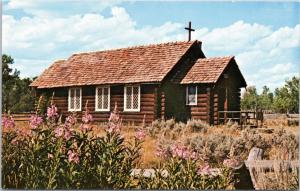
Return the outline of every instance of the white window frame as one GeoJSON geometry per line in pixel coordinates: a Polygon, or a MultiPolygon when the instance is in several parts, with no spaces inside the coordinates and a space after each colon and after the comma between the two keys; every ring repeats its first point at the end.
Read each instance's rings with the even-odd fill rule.
{"type": "Polygon", "coordinates": [[[188,86],[186,88],[186,105],[194,106],[197,105],[197,98],[198,100],[197,93],[197,88],[198,90],[197,85],[193,85],[196,87],[195,98],[195,102],[193,103],[189,103],[188,96],[189,98],[189,93],[188,88],[192,86],[192,85],[188,86]]]}
{"type": "MultiPolygon", "coordinates": [[[[95,111],[110,111],[110,86],[99,86],[97,88],[96,86],[95,92],[95,96],[96,94],[95,99],[95,111]],[[102,108],[98,108],[98,89],[105,89],[103,88],[108,88],[108,108],[104,109],[102,108]]],[[[102,104],[104,103],[103,101],[104,97],[102,93],[101,97],[102,95],[102,104]]]]}
{"type": "MultiPolygon", "coordinates": [[[[82,107],[82,88],[76,87],[72,88],[69,88],[68,95],[68,111],[81,111],[82,107]],[[79,89],[80,91],[80,107],[79,109],[73,108],[74,109],[70,108],[71,104],[71,91],[74,90],[75,90],[75,95],[76,93],[76,89],[79,89]]],[[[74,108],[76,104],[75,103],[74,101],[74,108]]],[[[76,98],[76,95],[75,96],[76,98]]]]}
{"type": "MultiPolygon", "coordinates": [[[[124,86],[124,111],[129,112],[140,112],[141,98],[141,89],[140,85],[126,85],[128,86],[124,86]],[[127,104],[127,92],[126,92],[128,87],[131,87],[133,90],[133,87],[138,87],[138,107],[139,108],[135,109],[129,108],[131,109],[126,108],[127,104]]],[[[133,104],[133,96],[131,96],[132,102],[133,104]]]]}

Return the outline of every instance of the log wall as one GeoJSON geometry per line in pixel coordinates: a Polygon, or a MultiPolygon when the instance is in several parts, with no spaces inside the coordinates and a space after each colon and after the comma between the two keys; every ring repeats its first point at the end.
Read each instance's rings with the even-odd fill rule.
{"type": "MultiPolygon", "coordinates": [[[[120,86],[110,86],[110,111],[105,112],[106,111],[95,111],[95,86],[82,87],[82,111],[75,112],[80,119],[82,114],[85,109],[85,106],[88,100],[88,105],[87,105],[89,112],[93,115],[94,121],[99,122],[107,122],[111,112],[114,108],[116,103],[121,118],[123,122],[127,123],[136,124],[141,124],[145,118],[145,123],[151,123],[157,116],[157,90],[155,85],[141,85],[141,99],[140,112],[132,112],[124,111],[124,86],[118,85],[120,86]]],[[[68,111],[68,88],[60,88],[47,91],[55,91],[54,101],[59,111],[64,117],[72,113],[68,111]]]]}
{"type": "Polygon", "coordinates": [[[192,119],[201,120],[208,122],[209,122],[209,95],[206,93],[202,93],[197,95],[197,105],[195,106],[189,106],[191,110],[191,117],[192,119]]]}

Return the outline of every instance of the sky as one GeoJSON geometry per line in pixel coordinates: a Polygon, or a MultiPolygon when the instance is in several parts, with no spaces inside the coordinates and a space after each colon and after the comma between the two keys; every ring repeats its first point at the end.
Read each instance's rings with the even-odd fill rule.
{"type": "Polygon", "coordinates": [[[14,68],[20,71],[21,77],[33,77],[40,74],[56,60],[61,59],[66,59],[75,53],[111,49],[138,45],[155,44],[164,42],[181,41],[187,40],[188,34],[184,29],[190,20],[195,31],[192,35],[192,40],[200,40],[206,57],[225,56],[230,55],[234,56],[249,86],[255,85],[259,92],[264,85],[268,86],[271,90],[284,85],[285,81],[293,76],[299,76],[300,50],[300,2],[263,2],[255,1],[251,2],[229,1],[216,2],[198,1],[154,1],[88,0],[84,1],[76,0],[5,0],[1,3],[3,7],[2,24],[2,52],[10,55],[15,59],[14,68]]]}

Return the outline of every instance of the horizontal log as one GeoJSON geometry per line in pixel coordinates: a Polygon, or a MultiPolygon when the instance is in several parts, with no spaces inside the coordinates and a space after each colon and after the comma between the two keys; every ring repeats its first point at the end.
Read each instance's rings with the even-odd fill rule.
{"type": "MultiPolygon", "coordinates": [[[[131,118],[144,118],[144,116],[147,118],[153,118],[154,114],[154,112],[147,112],[135,113],[123,112],[119,112],[120,117],[131,118]]],[[[110,117],[110,113],[91,112],[90,113],[93,117],[94,118],[108,118],[110,117]]],[[[59,114],[67,115],[71,115],[73,113],[69,112],[63,112],[59,114]]],[[[83,114],[81,111],[80,113],[76,113],[76,116],[79,118],[81,118],[83,114]]]]}
{"type": "Polygon", "coordinates": [[[209,114],[206,112],[191,112],[191,115],[194,116],[206,116],[209,114]]]}
{"type": "MultiPolygon", "coordinates": [[[[124,105],[123,101],[119,101],[111,100],[111,101],[110,105],[113,106],[115,106],[115,103],[117,103],[117,106],[123,107],[123,103],[124,105]]],[[[148,102],[144,101],[141,101],[141,106],[154,106],[155,104],[154,102],[146,101],[148,102]]],[[[68,102],[64,102],[66,103],[56,103],[54,104],[58,107],[68,107],[68,102]]],[[[88,105],[88,107],[94,107],[95,105],[95,103],[93,102],[89,102],[88,105]]],[[[82,107],[86,106],[85,105],[85,103],[83,100],[82,102],[82,107]]]]}
{"type": "MultiPolygon", "coordinates": [[[[142,105],[140,106],[140,110],[141,112],[148,111],[153,111],[155,110],[154,107],[155,109],[154,105],[142,105]]],[[[57,105],[58,111],[68,111],[68,107],[67,105],[61,106],[57,105]]],[[[95,107],[93,106],[89,106],[87,107],[89,111],[95,111],[95,107]]],[[[121,111],[123,111],[123,106],[118,105],[119,106],[117,108],[121,111]]],[[[110,110],[111,112],[114,108],[114,105],[111,105],[110,110]]],[[[86,110],[85,109],[85,106],[82,106],[82,111],[86,110]]],[[[103,111],[98,111],[101,112],[103,111]]]]}
{"type": "Polygon", "coordinates": [[[245,161],[245,164],[247,168],[251,168],[268,169],[273,169],[275,165],[277,165],[282,164],[280,165],[285,166],[291,168],[299,168],[300,161],[298,160],[291,161],[289,160],[254,160],[248,161],[249,160],[245,161]]]}
{"type": "Polygon", "coordinates": [[[199,98],[198,96],[197,102],[205,102],[209,99],[205,98],[201,98],[203,97],[199,98]]]}
{"type": "Polygon", "coordinates": [[[200,112],[198,111],[207,112],[208,111],[206,107],[191,107],[191,112],[200,112]]]}
{"type": "MultiPolygon", "coordinates": [[[[23,117],[27,118],[30,118],[32,114],[33,115],[35,114],[33,113],[31,114],[13,114],[11,115],[15,118],[25,118],[23,117]]],[[[4,117],[3,114],[2,117],[4,117]]]]}
{"type": "Polygon", "coordinates": [[[29,123],[30,118],[14,118],[14,121],[28,121],[29,123]]]}
{"type": "MultiPolygon", "coordinates": [[[[143,122],[144,118],[129,118],[121,117],[122,122],[127,121],[143,122]]],[[[92,119],[94,120],[94,122],[102,121],[103,122],[108,122],[108,119],[110,118],[106,117],[96,117],[92,119]]],[[[153,118],[148,117],[150,118],[145,118],[145,121],[151,122],[155,119],[153,118]]]]}
{"type": "MultiPolygon", "coordinates": [[[[154,99],[155,97],[155,95],[153,94],[141,94],[141,99],[154,99]]],[[[57,101],[68,100],[68,97],[55,97],[54,96],[53,101],[57,101]]],[[[110,99],[111,98],[112,99],[116,98],[123,99],[124,97],[123,93],[122,95],[111,95],[110,99]]],[[[92,96],[82,96],[82,99],[95,100],[95,96],[94,95],[92,96]]]]}
{"type": "Polygon", "coordinates": [[[197,98],[198,96],[198,100],[200,98],[207,98],[209,96],[206,94],[198,94],[197,98]]]}
{"type": "MultiPolygon", "coordinates": [[[[147,108],[141,107],[141,110],[136,112],[135,110],[134,112],[128,111],[124,111],[123,108],[118,108],[118,111],[121,113],[127,113],[136,115],[140,115],[141,113],[150,114],[155,112],[154,108],[150,108],[150,107],[147,108]]],[[[95,111],[95,109],[94,108],[90,108],[88,107],[89,112],[92,113],[98,114],[98,113],[100,114],[105,113],[109,113],[114,109],[112,108],[111,107],[111,111],[95,111]]],[[[62,108],[58,109],[58,112],[60,113],[62,112],[67,113],[71,113],[71,111],[68,111],[68,108],[62,108]]],[[[77,114],[82,113],[86,110],[83,108],[82,107],[82,111],[76,111],[77,114]]]]}
{"type": "Polygon", "coordinates": [[[206,117],[196,116],[192,116],[192,119],[197,120],[201,120],[206,121],[208,119],[206,117]]]}

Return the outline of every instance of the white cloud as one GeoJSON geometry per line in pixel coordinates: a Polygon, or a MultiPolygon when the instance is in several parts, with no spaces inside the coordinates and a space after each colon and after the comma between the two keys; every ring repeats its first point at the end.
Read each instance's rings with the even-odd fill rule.
{"type": "Polygon", "coordinates": [[[25,48],[33,54],[37,53],[41,57],[50,53],[56,53],[59,49],[72,48],[71,52],[78,51],[96,50],[100,49],[118,47],[126,45],[131,45],[154,42],[170,41],[174,39],[174,33],[175,35],[175,39],[179,38],[175,34],[181,26],[181,24],[169,22],[157,27],[145,27],[140,29],[136,29],[136,24],[124,9],[119,7],[113,7],[111,10],[112,16],[108,18],[104,18],[101,14],[97,14],[73,15],[68,17],[58,18],[24,17],[18,20],[10,15],[3,15],[3,50],[9,52],[14,52],[18,55],[23,54],[24,48],[25,48]]]}
{"type": "MultiPolygon", "coordinates": [[[[75,13],[71,12],[65,15],[53,14],[57,13],[51,9],[43,9],[42,1],[33,1],[23,1],[11,0],[7,6],[11,9],[23,9],[31,12],[33,16],[24,16],[20,18],[16,18],[11,15],[3,15],[3,52],[10,54],[15,58],[16,67],[21,71],[21,76],[34,76],[39,74],[56,59],[66,59],[72,54],[78,52],[101,50],[135,45],[173,41],[186,40],[187,35],[182,23],[167,22],[161,25],[139,27],[135,21],[124,8],[112,6],[120,1],[104,1],[104,4],[95,6],[99,10],[105,7],[111,7],[111,16],[107,17],[103,16],[99,11],[94,12],[90,9],[82,14],[82,10],[75,13]]],[[[296,74],[299,70],[298,64],[290,56],[300,45],[299,38],[300,24],[293,27],[283,27],[275,30],[270,26],[261,25],[256,23],[252,24],[242,21],[238,21],[228,26],[210,30],[206,28],[197,29],[192,35],[192,39],[197,39],[203,41],[203,51],[209,57],[213,56],[236,55],[236,59],[249,85],[256,85],[260,88],[264,85],[270,86],[272,89],[282,84],[286,78],[296,74]]],[[[94,2],[91,0],[86,3],[91,6],[94,2]]],[[[46,0],[45,4],[50,3],[50,1],[46,0]]]]}
{"type": "Polygon", "coordinates": [[[21,9],[28,14],[39,16],[51,15],[52,16],[59,16],[70,14],[83,14],[89,12],[100,12],[106,8],[112,7],[120,4],[123,0],[84,0],[84,6],[82,6],[82,0],[8,0],[6,4],[4,4],[4,9],[11,10],[21,9]]]}
{"type": "Polygon", "coordinates": [[[238,21],[226,27],[214,29],[210,31],[206,29],[196,31],[196,38],[201,39],[203,43],[203,47],[204,51],[208,57],[221,55],[235,55],[238,63],[249,85],[256,85],[260,89],[263,85],[267,85],[272,89],[282,85],[286,79],[298,74],[300,58],[299,55],[295,55],[295,50],[300,47],[300,23],[294,27],[283,27],[273,31],[270,26],[266,26],[258,24],[250,24],[242,21],[238,21]],[[291,57],[295,57],[298,56],[296,59],[291,57]]]}
{"type": "Polygon", "coordinates": [[[56,60],[54,59],[45,60],[37,59],[17,59],[19,58],[15,59],[14,60],[16,64],[13,64],[13,68],[18,70],[21,71],[20,76],[23,77],[33,77],[32,73],[33,74],[39,74],[45,70],[46,68],[45,66],[49,65],[49,63],[52,63],[56,60]]]}
{"type": "Polygon", "coordinates": [[[270,27],[254,23],[252,24],[246,23],[242,21],[238,21],[224,28],[217,28],[210,31],[206,31],[206,33],[200,30],[199,32],[197,31],[195,35],[196,38],[200,38],[207,45],[207,49],[214,51],[234,51],[242,48],[251,46],[252,43],[259,39],[264,37],[268,35],[272,32],[270,27]]]}
{"type": "Polygon", "coordinates": [[[270,35],[262,39],[256,44],[255,48],[268,49],[276,47],[283,48],[293,48],[299,46],[300,42],[299,34],[300,32],[300,24],[299,24],[294,27],[295,28],[283,27],[278,30],[274,32],[270,35]]]}
{"type": "Polygon", "coordinates": [[[21,70],[21,74],[33,76],[42,73],[42,68],[46,68],[52,62],[46,63],[39,60],[52,60],[66,58],[76,52],[91,51],[114,48],[142,44],[179,40],[178,31],[182,26],[181,24],[169,22],[165,23],[160,26],[150,26],[137,28],[136,23],[129,15],[124,8],[118,7],[111,7],[111,17],[105,17],[100,14],[92,13],[71,15],[66,17],[48,17],[32,16],[34,17],[25,16],[19,19],[16,18],[11,15],[3,15],[3,52],[10,54],[16,59],[16,66],[21,70]],[[33,71],[25,71],[27,66],[30,69],[34,62],[43,63],[43,67],[39,67],[33,71]]]}

